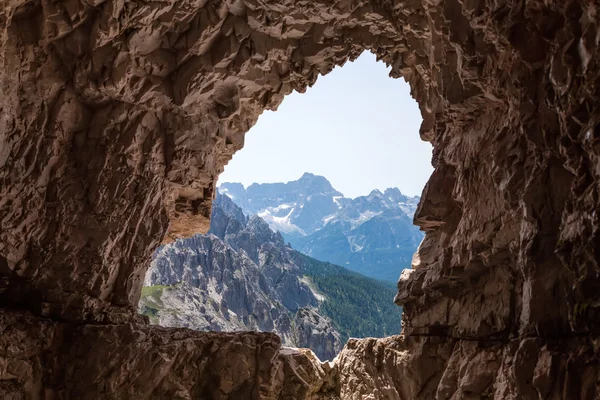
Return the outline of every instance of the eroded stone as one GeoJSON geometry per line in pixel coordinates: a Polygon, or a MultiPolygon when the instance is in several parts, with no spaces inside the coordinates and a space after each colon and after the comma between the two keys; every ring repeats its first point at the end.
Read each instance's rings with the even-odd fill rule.
{"type": "Polygon", "coordinates": [[[53,2],[9,1],[0,13],[0,302],[0,394],[3,398],[164,396],[185,398],[203,393],[220,399],[252,394],[257,398],[309,398],[326,394],[346,398],[509,398],[598,399],[598,340],[600,325],[599,207],[600,149],[598,94],[598,7],[592,2],[569,1],[487,2],[459,1],[221,1],[135,2],[66,0],[53,2]],[[434,145],[432,178],[426,187],[415,220],[427,233],[411,273],[403,275],[396,301],[404,306],[404,338],[351,341],[328,372],[306,353],[285,354],[272,334],[213,335],[149,327],[134,311],[150,256],[160,243],[207,227],[216,178],[264,109],[275,109],[291,90],[303,91],[335,66],[357,57],[366,48],[392,67],[391,76],[407,79],[424,118],[419,134],[434,145]],[[202,376],[220,377],[214,386],[200,380],[202,376]],[[204,365],[209,359],[218,365],[209,371],[204,365]],[[223,343],[223,350],[212,349],[208,343],[223,343]]]}

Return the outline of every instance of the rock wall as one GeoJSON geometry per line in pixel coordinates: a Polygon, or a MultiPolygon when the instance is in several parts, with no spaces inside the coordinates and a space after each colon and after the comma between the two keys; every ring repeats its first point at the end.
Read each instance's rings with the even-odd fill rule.
{"type": "Polygon", "coordinates": [[[599,203],[600,151],[598,68],[598,8],[592,1],[331,0],[323,1],[193,0],[151,2],[8,0],[0,11],[0,333],[0,398],[165,397],[262,398],[328,396],[347,398],[446,398],[593,399],[599,397],[600,271],[599,203]],[[302,91],[332,69],[367,49],[392,66],[391,76],[407,79],[423,116],[420,136],[434,145],[434,172],[424,191],[415,221],[427,234],[414,260],[414,269],[402,275],[396,301],[404,306],[405,337],[350,342],[334,366],[318,363],[305,352],[281,350],[274,335],[214,335],[149,327],[134,311],[151,253],[160,243],[207,228],[216,178],[263,109],[274,109],[291,90],[302,91]],[[203,382],[205,360],[218,362],[218,387],[203,382]],[[212,354],[213,344],[230,343],[212,354]],[[109,360],[122,362],[108,369],[109,360]]]}
{"type": "Polygon", "coordinates": [[[93,399],[100,398],[133,399],[235,399],[284,398],[295,399],[308,398],[318,392],[321,398],[329,398],[328,392],[335,394],[335,386],[328,382],[331,369],[320,363],[310,351],[294,349],[281,349],[280,338],[271,333],[210,333],[174,328],[165,328],[140,324],[99,324],[91,323],[79,325],[48,320],[25,313],[1,312],[0,317],[0,398],[5,399],[93,399]]]}

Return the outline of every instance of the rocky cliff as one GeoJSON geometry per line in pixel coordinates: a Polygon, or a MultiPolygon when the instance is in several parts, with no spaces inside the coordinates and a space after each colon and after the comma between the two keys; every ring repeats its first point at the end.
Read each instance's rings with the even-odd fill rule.
{"type": "Polygon", "coordinates": [[[217,227],[211,230],[221,235],[199,235],[165,246],[158,251],[148,272],[139,307],[141,313],[149,316],[151,321],[162,326],[185,327],[197,330],[220,331],[264,331],[278,333],[284,345],[312,349],[321,360],[332,360],[341,349],[340,334],[331,326],[331,321],[317,312],[320,294],[313,291],[303,279],[302,267],[295,264],[289,253],[294,251],[285,247],[280,236],[272,232],[258,216],[248,221],[225,196],[219,196],[213,207],[211,223],[217,227]]]}
{"type": "Polygon", "coordinates": [[[263,331],[277,333],[286,346],[312,349],[321,360],[332,360],[349,337],[381,337],[400,333],[400,311],[392,303],[395,291],[386,285],[351,272],[343,268],[306,257],[285,245],[280,234],[273,232],[260,217],[247,218],[237,206],[226,196],[218,194],[213,204],[210,233],[179,240],[158,250],[147,273],[139,305],[140,312],[149,317],[151,322],[162,326],[181,327],[207,331],[263,331]],[[353,316],[360,316],[360,322],[353,316]]]}
{"type": "Polygon", "coordinates": [[[306,172],[299,180],[282,183],[251,184],[247,189],[238,183],[222,183],[217,190],[229,195],[248,215],[258,215],[268,223],[272,229],[280,232],[286,241],[299,251],[320,260],[330,262],[377,279],[396,282],[402,270],[410,267],[412,257],[424,235],[411,223],[420,198],[404,196],[397,188],[389,188],[382,192],[374,190],[368,195],[351,199],[334,189],[326,178],[306,172]]]}
{"type": "Polygon", "coordinates": [[[596,2],[579,0],[423,1],[404,0],[258,1],[254,0],[153,2],[8,0],[0,13],[0,398],[290,398],[467,399],[594,399],[599,397],[600,275],[599,256],[600,196],[599,17],[596,2]],[[160,243],[206,229],[217,177],[263,109],[275,109],[286,94],[306,87],[366,49],[391,66],[391,77],[407,79],[423,116],[420,136],[433,144],[433,173],[423,192],[414,220],[426,233],[410,271],[401,276],[396,302],[404,305],[404,337],[349,342],[334,365],[317,363],[309,352],[282,350],[275,334],[211,334],[149,326],[135,311],[150,258],[160,243]]]}

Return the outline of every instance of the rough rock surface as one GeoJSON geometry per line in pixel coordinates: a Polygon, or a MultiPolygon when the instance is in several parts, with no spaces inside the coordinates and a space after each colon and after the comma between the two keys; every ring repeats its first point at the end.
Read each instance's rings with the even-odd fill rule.
{"type": "Polygon", "coordinates": [[[0,373],[0,398],[24,398],[94,396],[115,398],[160,396],[188,398],[203,392],[215,398],[308,398],[317,392],[338,393],[345,398],[382,398],[380,387],[400,398],[594,399],[600,397],[598,338],[600,334],[600,202],[599,11],[595,2],[579,0],[438,1],[434,0],[343,0],[319,1],[195,0],[141,2],[7,0],[0,11],[0,373]],[[281,351],[274,335],[215,335],[150,327],[134,311],[151,254],[161,241],[207,228],[215,180],[234,151],[242,147],[244,134],[264,109],[275,109],[285,94],[311,86],[319,76],[368,49],[392,66],[392,76],[407,79],[423,116],[420,137],[433,143],[435,170],[424,191],[414,222],[427,232],[411,271],[403,274],[396,302],[403,304],[406,338],[350,343],[353,363],[339,363],[326,373],[306,353],[281,351]],[[214,379],[202,379],[206,359],[216,361],[208,372],[214,379]],[[225,345],[211,357],[212,339],[225,345]]]}
{"type": "Polygon", "coordinates": [[[0,399],[35,399],[40,398],[85,399],[108,398],[115,399],[171,399],[246,399],[309,398],[319,392],[319,398],[329,398],[329,392],[335,393],[329,365],[323,365],[309,350],[281,349],[280,337],[270,333],[211,333],[173,328],[165,328],[141,324],[89,324],[77,325],[38,318],[22,312],[14,313],[2,311],[0,317],[0,399]]]}

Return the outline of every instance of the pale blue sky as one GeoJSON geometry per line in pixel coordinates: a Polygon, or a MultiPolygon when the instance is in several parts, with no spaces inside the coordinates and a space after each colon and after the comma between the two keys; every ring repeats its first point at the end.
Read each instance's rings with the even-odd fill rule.
{"type": "Polygon", "coordinates": [[[244,148],[236,153],[219,178],[219,182],[240,182],[247,186],[254,182],[285,182],[298,179],[305,171],[324,176],[347,197],[365,195],[375,188],[382,190],[389,187],[398,187],[404,194],[420,196],[424,185],[431,173],[431,145],[420,140],[418,133],[421,119],[417,104],[411,96],[408,84],[401,79],[390,79],[385,64],[376,62],[373,54],[365,52],[358,60],[335,69],[326,76],[320,76],[315,85],[303,94],[295,92],[286,97],[276,112],[268,111],[262,114],[257,123],[246,135],[244,148]]]}

